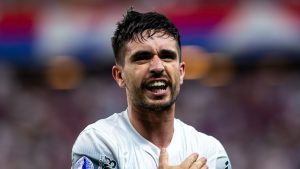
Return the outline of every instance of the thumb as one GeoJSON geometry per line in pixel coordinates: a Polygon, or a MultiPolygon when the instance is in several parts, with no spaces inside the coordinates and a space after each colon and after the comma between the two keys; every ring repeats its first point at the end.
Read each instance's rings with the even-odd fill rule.
{"type": "Polygon", "coordinates": [[[160,152],[159,161],[159,169],[164,169],[168,164],[168,154],[166,148],[162,148],[160,152]]]}

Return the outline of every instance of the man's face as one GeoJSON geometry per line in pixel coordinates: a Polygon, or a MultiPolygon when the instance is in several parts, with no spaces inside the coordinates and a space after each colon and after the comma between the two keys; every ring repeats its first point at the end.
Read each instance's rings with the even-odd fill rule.
{"type": "Polygon", "coordinates": [[[133,104],[135,107],[153,111],[160,111],[165,110],[171,107],[177,98],[183,80],[185,64],[179,62],[180,58],[179,48],[176,40],[170,36],[166,35],[162,36],[161,32],[156,34],[142,41],[129,41],[125,47],[125,54],[124,65],[121,69],[123,79],[129,101],[129,104],[133,104]]]}

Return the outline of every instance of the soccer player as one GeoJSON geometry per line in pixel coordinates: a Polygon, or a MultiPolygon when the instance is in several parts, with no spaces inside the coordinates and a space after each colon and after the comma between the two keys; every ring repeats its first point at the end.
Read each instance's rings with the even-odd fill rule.
{"type": "Polygon", "coordinates": [[[88,126],[81,132],[73,146],[72,153],[72,169],[93,169],[97,168],[104,169],[175,169],[231,169],[230,161],[223,147],[219,141],[213,137],[197,131],[193,127],[186,124],[175,118],[175,102],[180,90],[180,87],[183,82],[185,71],[185,63],[181,61],[181,49],[180,36],[176,27],[163,15],[156,12],[141,13],[130,9],[121,21],[117,24],[117,28],[112,38],[112,42],[115,58],[115,64],[112,69],[112,75],[119,86],[126,90],[127,101],[128,105],[127,109],[120,113],[116,113],[105,119],[102,119],[88,126]]]}

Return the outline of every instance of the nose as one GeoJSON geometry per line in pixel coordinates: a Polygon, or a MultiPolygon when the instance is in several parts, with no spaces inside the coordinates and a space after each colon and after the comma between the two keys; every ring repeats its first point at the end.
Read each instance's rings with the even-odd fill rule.
{"type": "Polygon", "coordinates": [[[152,73],[159,74],[163,72],[165,68],[163,63],[161,59],[156,55],[151,59],[150,66],[150,72],[152,73]]]}

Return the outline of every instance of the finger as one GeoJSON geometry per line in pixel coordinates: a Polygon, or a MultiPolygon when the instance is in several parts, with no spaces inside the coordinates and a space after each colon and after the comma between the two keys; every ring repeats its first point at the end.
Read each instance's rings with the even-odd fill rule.
{"type": "Polygon", "coordinates": [[[198,156],[198,154],[196,153],[194,153],[192,154],[185,159],[181,164],[180,166],[182,166],[184,168],[190,168],[195,161],[197,160],[198,156]]]}
{"type": "Polygon", "coordinates": [[[160,152],[159,161],[159,169],[163,169],[165,165],[166,167],[168,164],[168,154],[166,148],[162,148],[160,152]]]}
{"type": "Polygon", "coordinates": [[[197,160],[197,161],[192,164],[191,169],[206,169],[207,168],[206,163],[207,162],[206,158],[202,157],[201,158],[197,160]]]}
{"type": "Polygon", "coordinates": [[[209,166],[205,165],[200,169],[208,169],[208,167],[209,166]]]}

